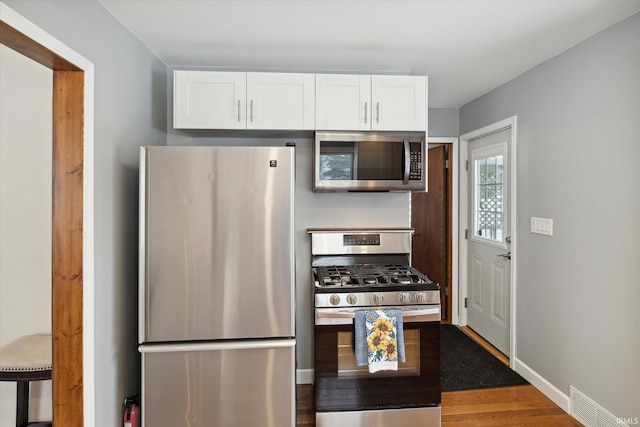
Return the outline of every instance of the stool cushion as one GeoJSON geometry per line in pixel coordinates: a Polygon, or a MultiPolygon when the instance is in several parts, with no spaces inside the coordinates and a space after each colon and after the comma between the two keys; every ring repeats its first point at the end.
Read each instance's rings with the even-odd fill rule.
{"type": "Polygon", "coordinates": [[[26,372],[48,370],[52,369],[52,342],[50,334],[35,334],[21,337],[0,348],[0,372],[26,372]]]}

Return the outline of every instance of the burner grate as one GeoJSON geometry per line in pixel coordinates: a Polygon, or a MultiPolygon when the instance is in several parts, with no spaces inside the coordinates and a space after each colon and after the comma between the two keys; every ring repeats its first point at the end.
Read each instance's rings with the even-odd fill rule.
{"type": "Polygon", "coordinates": [[[402,285],[429,284],[434,283],[424,275],[410,266],[402,265],[398,265],[356,264],[358,265],[340,266],[326,266],[313,268],[316,276],[316,284],[320,287],[369,287],[402,285]]]}

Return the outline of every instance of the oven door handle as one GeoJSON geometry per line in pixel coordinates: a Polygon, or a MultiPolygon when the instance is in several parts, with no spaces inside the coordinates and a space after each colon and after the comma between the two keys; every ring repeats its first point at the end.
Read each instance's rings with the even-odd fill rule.
{"type": "MultiPolygon", "coordinates": [[[[316,315],[316,325],[329,324],[350,324],[355,317],[356,310],[334,310],[328,311],[320,310],[316,310],[315,317],[316,315]]],[[[408,323],[424,321],[440,321],[440,306],[423,309],[407,310],[398,309],[402,312],[403,323],[408,323]]]]}

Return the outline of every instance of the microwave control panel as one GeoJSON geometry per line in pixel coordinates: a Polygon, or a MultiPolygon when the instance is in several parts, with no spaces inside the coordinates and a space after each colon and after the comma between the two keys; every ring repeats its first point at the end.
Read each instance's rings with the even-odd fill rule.
{"type": "Polygon", "coordinates": [[[413,142],[410,146],[410,170],[409,179],[414,180],[422,180],[422,155],[421,144],[413,144],[413,142]]]}

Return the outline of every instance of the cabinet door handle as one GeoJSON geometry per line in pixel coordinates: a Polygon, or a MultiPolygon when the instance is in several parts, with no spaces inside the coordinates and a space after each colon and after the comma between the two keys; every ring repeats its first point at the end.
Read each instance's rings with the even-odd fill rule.
{"type": "Polygon", "coordinates": [[[376,123],[379,123],[379,102],[376,102],[376,123]]]}
{"type": "Polygon", "coordinates": [[[364,105],[364,123],[367,124],[368,120],[367,116],[368,114],[368,102],[365,102],[364,105]]]}
{"type": "Polygon", "coordinates": [[[254,118],[254,108],[253,110],[254,105],[254,101],[252,99],[250,102],[250,121],[253,122],[254,118]]]}
{"type": "Polygon", "coordinates": [[[237,103],[237,114],[238,122],[242,121],[241,120],[241,102],[238,98],[237,103]]]}

